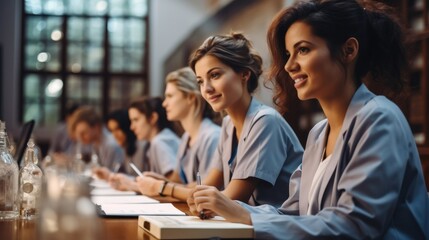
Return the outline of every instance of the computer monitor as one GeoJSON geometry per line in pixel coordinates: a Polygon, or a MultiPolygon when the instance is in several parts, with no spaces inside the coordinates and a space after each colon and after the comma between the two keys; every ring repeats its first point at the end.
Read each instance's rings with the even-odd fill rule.
{"type": "Polygon", "coordinates": [[[25,152],[27,145],[28,142],[30,138],[35,124],[35,120],[30,120],[23,125],[18,142],[14,157],[20,167],[21,162],[25,152]]]}

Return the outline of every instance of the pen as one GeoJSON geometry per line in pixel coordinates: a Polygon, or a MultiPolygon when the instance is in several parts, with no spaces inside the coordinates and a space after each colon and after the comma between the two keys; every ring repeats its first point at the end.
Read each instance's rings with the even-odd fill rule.
{"type": "Polygon", "coordinates": [[[132,163],[129,163],[130,166],[137,174],[138,175],[141,177],[143,177],[143,175],[139,169],[132,163]]]}
{"type": "Polygon", "coordinates": [[[121,164],[118,162],[116,162],[114,167],[113,172],[116,173],[119,171],[121,164]]]}
{"type": "MultiPolygon", "coordinates": [[[[197,172],[197,177],[196,175],[197,181],[197,185],[202,185],[201,178],[201,176],[199,172],[197,172]]],[[[206,219],[206,217],[204,211],[205,210],[201,210],[199,214],[199,218],[202,219],[206,219]]]]}

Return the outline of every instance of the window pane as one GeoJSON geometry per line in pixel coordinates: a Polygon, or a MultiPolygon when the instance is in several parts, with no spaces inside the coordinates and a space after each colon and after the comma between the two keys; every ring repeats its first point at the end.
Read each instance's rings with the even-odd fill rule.
{"type": "Polygon", "coordinates": [[[25,99],[30,99],[34,100],[40,97],[40,90],[39,86],[41,86],[41,82],[38,75],[30,74],[32,75],[27,75],[24,80],[24,93],[25,99]]]}
{"type": "Polygon", "coordinates": [[[86,14],[95,16],[98,15],[104,15],[107,11],[108,5],[107,1],[103,0],[86,0],[87,7],[86,5],[85,10],[85,12],[86,14]]]}
{"type": "Polygon", "coordinates": [[[70,17],[68,21],[68,32],[67,37],[69,41],[82,41],[83,39],[84,19],[82,18],[74,17],[70,17]]]}
{"type": "Polygon", "coordinates": [[[140,19],[130,19],[127,25],[129,29],[128,31],[129,33],[129,43],[132,45],[138,46],[142,46],[144,44],[145,30],[145,21],[144,21],[140,19]]]}
{"type": "Polygon", "coordinates": [[[70,14],[82,14],[85,6],[84,5],[85,0],[66,0],[67,12],[70,14]]]}
{"type": "Polygon", "coordinates": [[[25,9],[26,13],[35,14],[40,14],[42,11],[42,5],[41,0],[25,0],[25,9]]]}
{"type": "MultiPolygon", "coordinates": [[[[57,72],[60,70],[60,45],[58,44],[50,44],[52,45],[48,45],[47,49],[46,66],[46,70],[57,72]]],[[[41,56],[40,52],[38,56],[38,61],[41,62],[44,60],[43,55],[43,53],[41,56]]]]}
{"type": "Polygon", "coordinates": [[[83,51],[84,49],[82,44],[70,44],[68,47],[67,55],[68,59],[68,67],[67,65],[68,70],[69,70],[74,73],[77,73],[81,71],[83,62],[83,51]]]}
{"type": "Polygon", "coordinates": [[[52,39],[52,33],[55,31],[61,30],[62,20],[60,17],[48,17],[46,21],[46,31],[44,34],[43,39],[52,39]]]}
{"type": "Polygon", "coordinates": [[[92,18],[87,20],[85,28],[86,28],[86,35],[89,41],[93,43],[94,44],[102,45],[104,37],[104,20],[101,18],[92,18]]]}
{"type": "Polygon", "coordinates": [[[68,78],[67,83],[67,95],[69,99],[73,100],[73,102],[78,102],[86,104],[92,104],[96,105],[101,104],[102,94],[102,83],[101,78],[97,77],[84,78],[84,77],[74,75],[68,78]]]}
{"type": "Polygon", "coordinates": [[[43,31],[46,27],[46,23],[42,17],[30,16],[32,17],[28,17],[26,24],[26,38],[32,40],[37,40],[42,39],[42,29],[43,31]]]}
{"type": "Polygon", "coordinates": [[[109,108],[109,112],[119,108],[126,108],[131,100],[138,97],[143,95],[144,91],[144,87],[143,80],[139,79],[113,78],[110,82],[111,84],[109,94],[110,101],[109,108]]]}
{"type": "Polygon", "coordinates": [[[118,16],[127,15],[127,2],[124,0],[110,0],[109,13],[112,16],[118,16]]]}
{"type": "Polygon", "coordinates": [[[130,0],[129,9],[130,7],[129,14],[135,16],[142,17],[147,15],[147,7],[148,5],[146,0],[130,0]]]}
{"type": "Polygon", "coordinates": [[[44,2],[43,9],[43,13],[49,14],[60,15],[64,13],[64,8],[63,1],[61,0],[45,0],[44,2]]]}
{"type": "Polygon", "coordinates": [[[125,33],[124,24],[124,20],[122,19],[114,18],[109,20],[108,24],[109,38],[111,47],[112,46],[123,46],[124,44],[124,38],[126,38],[125,33]]]}
{"type": "MultiPolygon", "coordinates": [[[[77,100],[82,98],[83,97],[82,88],[82,82],[79,76],[72,76],[68,78],[67,83],[67,95],[69,99],[77,100]]],[[[79,102],[81,101],[77,101],[75,102],[79,102]]]]}
{"type": "Polygon", "coordinates": [[[60,112],[60,103],[59,101],[55,101],[57,102],[47,103],[44,106],[45,113],[44,116],[44,125],[52,126],[58,123],[60,119],[59,120],[60,112]]]}
{"type": "Polygon", "coordinates": [[[30,120],[33,119],[35,120],[37,124],[40,124],[42,117],[42,113],[40,105],[37,100],[33,102],[26,102],[24,105],[24,112],[23,121],[25,122],[30,120]]]}
{"type": "Polygon", "coordinates": [[[25,65],[26,69],[36,70],[37,69],[42,69],[44,66],[44,64],[42,64],[37,60],[38,56],[41,52],[45,52],[42,50],[45,48],[43,43],[29,43],[26,45],[25,52],[25,65]]]}
{"type": "Polygon", "coordinates": [[[101,71],[102,69],[102,64],[104,55],[104,51],[102,47],[97,47],[87,46],[85,52],[84,51],[85,57],[85,61],[83,67],[84,70],[90,71],[92,72],[97,71],[101,71]]]}

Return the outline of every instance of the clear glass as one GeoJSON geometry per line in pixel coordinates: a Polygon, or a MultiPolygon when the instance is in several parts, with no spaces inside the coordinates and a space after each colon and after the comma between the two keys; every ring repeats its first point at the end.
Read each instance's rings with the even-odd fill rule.
{"type": "Polygon", "coordinates": [[[89,197],[89,182],[87,179],[75,174],[65,173],[51,171],[46,174],[46,180],[44,183],[43,200],[41,210],[41,216],[37,225],[39,234],[38,239],[51,240],[69,240],[82,239],[89,240],[104,239],[100,221],[96,213],[95,207],[89,197]]]}
{"type": "Polygon", "coordinates": [[[20,176],[20,218],[30,220],[39,216],[40,206],[41,202],[42,180],[43,175],[41,169],[37,166],[38,160],[37,152],[35,151],[35,147],[34,140],[30,139],[27,144],[27,147],[24,159],[24,166],[21,168],[19,176],[20,176]]]}
{"type": "Polygon", "coordinates": [[[19,216],[18,203],[19,205],[18,192],[18,177],[19,173],[17,163],[10,154],[6,146],[5,131],[5,123],[0,120],[0,220],[5,219],[15,219],[19,216]]]}

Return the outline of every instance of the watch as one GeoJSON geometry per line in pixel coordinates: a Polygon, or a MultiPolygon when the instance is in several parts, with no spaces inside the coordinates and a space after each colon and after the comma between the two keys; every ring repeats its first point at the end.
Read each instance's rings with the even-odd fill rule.
{"type": "Polygon", "coordinates": [[[164,192],[166,185],[167,187],[168,182],[166,179],[164,182],[160,187],[160,189],[158,193],[159,193],[159,195],[163,197],[167,195],[163,194],[163,190],[164,192]]]}

